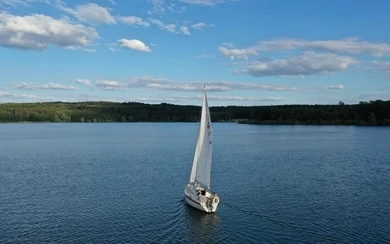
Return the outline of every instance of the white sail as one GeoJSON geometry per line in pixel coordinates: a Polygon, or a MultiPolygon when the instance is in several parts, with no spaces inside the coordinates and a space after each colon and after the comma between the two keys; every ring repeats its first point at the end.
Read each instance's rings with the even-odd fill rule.
{"type": "Polygon", "coordinates": [[[204,91],[202,104],[202,108],[200,124],[198,139],[195,154],[191,173],[190,182],[192,183],[197,182],[199,183],[208,189],[210,189],[210,178],[212,158],[212,131],[210,113],[209,109],[206,95],[206,91],[204,91]]]}

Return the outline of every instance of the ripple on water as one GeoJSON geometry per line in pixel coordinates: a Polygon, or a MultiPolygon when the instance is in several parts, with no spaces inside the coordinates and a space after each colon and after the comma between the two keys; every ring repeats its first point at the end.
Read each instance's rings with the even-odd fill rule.
{"type": "Polygon", "coordinates": [[[183,191],[191,168],[198,125],[190,123],[181,124],[125,123],[121,124],[58,124],[0,125],[0,243],[21,243],[25,242],[48,243],[262,243],[390,243],[390,210],[388,148],[390,141],[390,130],[383,128],[342,127],[272,126],[252,126],[232,124],[214,124],[215,132],[212,177],[212,188],[222,198],[216,214],[206,214],[190,207],[185,203],[183,191]]]}

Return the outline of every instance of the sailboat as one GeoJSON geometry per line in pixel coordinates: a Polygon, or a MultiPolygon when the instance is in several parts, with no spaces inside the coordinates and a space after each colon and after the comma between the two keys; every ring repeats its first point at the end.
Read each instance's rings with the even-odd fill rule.
{"type": "Polygon", "coordinates": [[[210,181],[212,158],[212,131],[210,113],[207,100],[206,89],[205,86],[203,95],[200,124],[198,138],[189,181],[184,191],[186,203],[195,208],[208,213],[216,212],[219,202],[219,197],[215,192],[211,192],[210,185],[210,181]]]}

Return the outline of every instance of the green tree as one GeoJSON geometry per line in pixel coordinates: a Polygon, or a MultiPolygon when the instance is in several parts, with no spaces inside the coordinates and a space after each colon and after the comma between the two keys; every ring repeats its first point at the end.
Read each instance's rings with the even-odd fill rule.
{"type": "Polygon", "coordinates": [[[54,122],[60,122],[60,120],[58,116],[56,115],[55,114],[53,121],[54,122]]]}
{"type": "Polygon", "coordinates": [[[375,114],[372,112],[371,111],[369,118],[369,125],[377,125],[375,114]]]}

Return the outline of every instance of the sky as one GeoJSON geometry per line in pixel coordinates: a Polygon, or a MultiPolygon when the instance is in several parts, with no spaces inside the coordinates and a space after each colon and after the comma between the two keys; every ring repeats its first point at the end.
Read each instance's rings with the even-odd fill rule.
{"type": "Polygon", "coordinates": [[[390,0],[330,0],[326,1],[308,0],[87,0],[0,0],[0,103],[15,102],[64,101],[68,102],[99,101],[187,104],[200,105],[205,85],[210,106],[238,105],[242,106],[292,104],[336,104],[340,101],[349,104],[379,99],[390,100],[390,0]]]}

